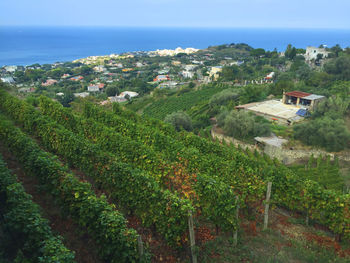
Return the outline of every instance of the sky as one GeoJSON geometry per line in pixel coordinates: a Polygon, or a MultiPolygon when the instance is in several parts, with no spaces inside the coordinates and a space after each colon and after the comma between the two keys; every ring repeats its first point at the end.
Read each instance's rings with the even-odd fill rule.
{"type": "Polygon", "coordinates": [[[255,28],[329,28],[350,29],[350,0],[224,0],[91,0],[12,0],[8,1],[0,0],[0,26],[20,26],[24,25],[31,26],[117,26],[144,27],[210,27],[255,28]]]}

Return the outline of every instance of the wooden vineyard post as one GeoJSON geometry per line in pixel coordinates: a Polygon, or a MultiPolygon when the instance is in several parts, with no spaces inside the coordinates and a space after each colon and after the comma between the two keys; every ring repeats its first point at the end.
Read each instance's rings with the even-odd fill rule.
{"type": "Polygon", "coordinates": [[[238,200],[239,202],[239,198],[240,197],[236,196],[236,218],[237,226],[235,232],[234,230],[233,241],[234,246],[237,246],[238,240],[238,227],[239,211],[239,205],[238,200]]]}
{"type": "Polygon", "coordinates": [[[306,215],[305,222],[308,227],[309,224],[309,211],[307,208],[306,215]]]}
{"type": "Polygon", "coordinates": [[[140,258],[141,259],[143,257],[144,253],[143,243],[142,239],[140,235],[138,235],[137,238],[138,246],[138,250],[140,258]]]}
{"type": "Polygon", "coordinates": [[[267,189],[265,204],[264,219],[264,225],[263,230],[266,230],[268,225],[268,219],[269,205],[271,193],[272,182],[268,182],[267,189]]]}
{"type": "Polygon", "coordinates": [[[189,231],[190,241],[190,245],[191,253],[192,263],[197,263],[197,256],[195,250],[195,236],[194,231],[193,216],[191,210],[189,213],[188,221],[189,231]]]}

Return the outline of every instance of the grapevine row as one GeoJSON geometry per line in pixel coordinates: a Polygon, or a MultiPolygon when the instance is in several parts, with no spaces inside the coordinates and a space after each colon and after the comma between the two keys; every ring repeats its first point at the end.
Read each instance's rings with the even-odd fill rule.
{"type": "Polygon", "coordinates": [[[87,229],[87,231],[97,243],[99,252],[102,258],[112,262],[137,262],[139,259],[137,251],[137,232],[126,227],[126,220],[123,215],[116,211],[114,206],[108,204],[105,196],[96,197],[89,183],[81,182],[73,175],[60,163],[56,157],[40,149],[38,145],[10,122],[0,117],[0,138],[6,143],[9,148],[16,156],[29,174],[37,176],[39,180],[58,201],[61,206],[73,219],[77,223],[81,226],[87,229]]]}
{"type": "Polygon", "coordinates": [[[17,177],[8,170],[1,156],[0,157],[0,194],[1,198],[0,209],[0,213],[4,219],[3,224],[10,239],[14,238],[22,253],[17,253],[15,261],[24,260],[27,262],[54,263],[54,262],[69,263],[74,263],[74,253],[67,249],[62,242],[62,238],[53,234],[48,222],[46,219],[42,218],[39,206],[32,202],[32,197],[26,193],[21,183],[17,183],[17,177]]]}
{"type": "Polygon", "coordinates": [[[158,129],[135,123],[113,113],[106,111],[100,107],[86,102],[84,106],[83,116],[87,118],[92,119],[114,129],[114,133],[118,133],[125,137],[127,137],[134,141],[147,145],[156,153],[161,153],[162,158],[167,162],[177,162],[186,161],[186,168],[189,173],[193,173],[200,172],[225,183],[233,187],[233,190],[243,198],[246,205],[256,205],[256,203],[260,203],[264,196],[265,190],[265,185],[264,181],[257,177],[256,173],[249,166],[246,170],[248,164],[242,163],[246,160],[241,156],[233,157],[227,160],[225,160],[214,154],[210,153],[206,154],[199,150],[193,147],[187,147],[180,141],[166,135],[158,129]]]}
{"type": "Polygon", "coordinates": [[[65,158],[72,164],[80,169],[93,178],[96,184],[100,186],[109,194],[112,199],[117,201],[122,207],[137,215],[145,226],[155,225],[158,232],[172,245],[178,244],[187,228],[187,218],[189,210],[194,210],[191,204],[188,200],[180,198],[176,195],[167,190],[163,191],[153,177],[141,172],[136,169],[132,169],[124,163],[117,160],[113,155],[106,153],[95,145],[65,129],[61,126],[41,114],[36,109],[24,102],[4,92],[0,92],[0,106],[8,115],[12,116],[15,120],[23,125],[26,130],[40,138],[46,147],[57,153],[65,158]]]}
{"type": "MultiPolygon", "coordinates": [[[[323,188],[317,183],[309,180],[303,181],[289,169],[283,165],[271,160],[266,156],[258,157],[251,153],[245,153],[232,147],[228,147],[214,143],[189,133],[184,132],[180,133],[181,139],[177,140],[165,135],[164,130],[160,131],[157,127],[153,127],[141,125],[142,122],[136,123],[132,123],[112,113],[95,106],[87,104],[84,112],[85,116],[92,118],[105,124],[114,127],[116,131],[144,142],[160,151],[166,151],[169,157],[172,152],[174,147],[183,149],[181,153],[185,158],[190,160],[190,165],[194,168],[198,168],[200,172],[205,172],[212,175],[218,174],[226,177],[227,181],[231,174],[231,183],[234,185],[240,185],[239,189],[243,189],[253,195],[262,189],[256,185],[259,179],[264,181],[271,180],[273,183],[273,197],[275,202],[289,209],[302,212],[307,212],[310,217],[329,227],[332,231],[350,238],[350,217],[349,210],[350,195],[344,195],[331,190],[327,190],[323,188]],[[257,177],[255,183],[249,180],[257,177]],[[158,138],[152,137],[152,134],[157,134],[158,138]],[[147,134],[147,137],[140,137],[147,134]]],[[[254,197],[251,201],[257,200],[254,197]]]]}
{"type": "MultiPolygon", "coordinates": [[[[62,105],[45,97],[41,97],[39,106],[42,113],[49,116],[60,124],[71,130],[84,136],[97,143],[101,148],[113,153],[122,160],[149,172],[163,185],[167,183],[168,174],[172,173],[177,164],[170,164],[163,160],[161,154],[146,146],[127,137],[117,133],[112,129],[94,121],[83,118],[74,114],[67,108],[63,108],[62,105]]],[[[190,183],[188,189],[183,189],[185,197],[190,197],[192,186],[194,190],[197,198],[192,198],[192,202],[202,210],[204,216],[211,219],[213,223],[219,225],[224,229],[232,230],[236,227],[236,223],[233,219],[236,210],[235,195],[231,188],[227,185],[218,180],[209,177],[204,174],[191,174],[190,183]]],[[[184,169],[181,169],[181,175],[185,173],[184,169]]],[[[181,181],[183,188],[187,185],[181,181]]],[[[178,193],[180,189],[176,189],[178,193]]]]}

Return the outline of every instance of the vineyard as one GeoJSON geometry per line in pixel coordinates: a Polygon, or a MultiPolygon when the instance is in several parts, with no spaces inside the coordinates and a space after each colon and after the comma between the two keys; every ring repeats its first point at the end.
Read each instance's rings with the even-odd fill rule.
{"type": "MultiPolygon", "coordinates": [[[[300,214],[316,223],[324,226],[336,235],[337,239],[350,240],[350,196],[326,189],[314,181],[300,179],[297,174],[277,161],[266,156],[210,141],[194,134],[185,132],[178,133],[170,126],[158,120],[142,117],[117,105],[110,111],[85,101],[80,111],[75,111],[45,97],[41,97],[37,108],[0,90],[0,139],[23,165],[26,174],[36,177],[42,186],[58,203],[62,211],[97,243],[99,257],[106,262],[144,262],[164,260],[168,262],[185,261],[191,257],[194,262],[197,257],[196,243],[200,245],[213,238],[210,229],[214,229],[217,234],[224,233],[233,237],[233,244],[237,244],[239,230],[243,221],[255,224],[263,219],[267,204],[281,207],[300,214]],[[265,201],[268,182],[272,182],[271,202],[265,201]],[[167,251],[166,256],[157,250],[167,251]]],[[[27,235],[21,235],[24,244],[20,254],[26,255],[28,247],[38,253],[32,253],[33,260],[28,262],[74,262],[74,253],[63,245],[62,239],[52,234],[46,221],[41,219],[38,208],[32,203],[1,160],[0,165],[2,175],[0,189],[6,201],[5,206],[0,208],[11,233],[19,235],[18,230],[23,230],[27,235]],[[24,221],[26,217],[40,222],[38,233],[29,234],[21,224],[30,226],[30,222],[24,221]],[[21,205],[32,206],[36,215],[22,217],[21,205]],[[6,221],[12,213],[11,219],[19,221],[6,221]]],[[[218,91],[207,88],[195,93],[186,93],[181,98],[181,104],[174,98],[157,107],[157,102],[146,108],[144,113],[151,112],[160,117],[181,109],[187,109],[218,91]]]]}
{"type": "Polygon", "coordinates": [[[215,94],[227,88],[227,86],[223,85],[214,86],[208,85],[197,91],[192,91],[182,94],[178,98],[177,96],[173,96],[158,100],[149,105],[144,109],[143,114],[147,116],[151,116],[160,119],[164,120],[165,116],[171,113],[181,111],[186,111],[190,109],[197,104],[206,100],[215,94]]]}

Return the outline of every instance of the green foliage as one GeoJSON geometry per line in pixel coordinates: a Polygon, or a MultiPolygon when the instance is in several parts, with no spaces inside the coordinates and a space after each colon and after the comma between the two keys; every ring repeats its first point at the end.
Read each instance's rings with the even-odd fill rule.
{"type": "Polygon", "coordinates": [[[171,113],[165,117],[164,122],[168,123],[174,126],[174,128],[178,131],[182,130],[183,129],[187,131],[191,131],[193,127],[192,126],[192,122],[190,117],[185,113],[180,111],[180,112],[171,113]]]}
{"type": "Polygon", "coordinates": [[[292,60],[296,57],[297,51],[297,49],[290,44],[289,43],[285,51],[285,57],[291,60],[292,60]]]}
{"type": "Polygon", "coordinates": [[[284,93],[282,92],[286,92],[294,90],[294,82],[290,80],[279,80],[271,86],[271,91],[270,89],[271,94],[278,96],[280,96],[284,93]]]}
{"type": "Polygon", "coordinates": [[[70,90],[67,90],[65,91],[63,96],[57,96],[57,100],[65,107],[70,107],[70,103],[73,101],[74,101],[75,98],[73,94],[70,90]]]}
{"type": "Polygon", "coordinates": [[[264,100],[267,96],[269,92],[269,89],[267,89],[268,85],[246,85],[248,86],[244,86],[240,91],[240,96],[239,100],[240,104],[244,104],[253,102],[260,101],[264,100]]]}
{"type": "Polygon", "coordinates": [[[40,69],[27,69],[24,74],[25,79],[27,79],[31,81],[38,81],[38,80],[43,78],[44,76],[45,71],[40,69]]]}
{"type": "Polygon", "coordinates": [[[250,55],[254,57],[258,58],[264,55],[265,55],[265,50],[261,48],[256,48],[258,49],[254,49],[250,51],[250,55]]]}
{"type": "Polygon", "coordinates": [[[301,80],[306,80],[310,78],[312,70],[307,64],[303,63],[302,63],[300,64],[299,64],[297,69],[295,71],[296,77],[301,80]]]}
{"type": "Polygon", "coordinates": [[[120,93],[120,91],[118,87],[114,85],[108,85],[105,91],[108,97],[116,96],[116,95],[120,93]]]}
{"type": "Polygon", "coordinates": [[[226,135],[231,136],[238,139],[251,139],[257,136],[262,136],[271,134],[269,123],[254,115],[250,113],[243,111],[234,111],[228,112],[226,111],[222,113],[217,117],[218,125],[223,128],[226,135]]]}
{"type": "MultiPolygon", "coordinates": [[[[6,101],[1,107],[17,121],[21,122],[26,130],[39,137],[46,147],[66,158],[69,163],[82,170],[89,176],[93,178],[96,184],[102,187],[105,191],[109,193],[111,198],[115,200],[127,210],[137,215],[141,219],[145,226],[155,225],[158,232],[162,234],[169,244],[174,245],[179,241],[181,236],[187,228],[186,220],[188,211],[192,209],[191,204],[186,200],[181,199],[167,190],[163,191],[157,181],[152,176],[124,163],[113,155],[102,150],[97,146],[89,142],[81,136],[73,133],[65,129],[48,118],[43,116],[33,108],[19,100],[5,94],[1,97],[6,101]]],[[[62,114],[58,112],[55,114],[62,114]]]]}
{"type": "MultiPolygon", "coordinates": [[[[137,235],[135,231],[127,228],[125,219],[122,214],[115,210],[115,206],[109,204],[105,196],[96,197],[89,183],[85,182],[80,182],[78,178],[68,172],[67,168],[53,156],[41,150],[40,147],[18,129],[8,122],[1,120],[0,125],[0,137],[23,164],[27,172],[38,177],[39,179],[57,199],[62,207],[73,219],[77,223],[87,229],[88,234],[92,236],[96,241],[101,257],[109,262],[135,262],[138,260],[137,245],[137,235]]],[[[18,121],[25,121],[25,127],[28,131],[41,130],[38,135],[44,136],[54,144],[60,145],[62,141],[58,141],[60,133],[63,136],[64,130],[55,134],[50,133],[49,127],[55,127],[54,123],[45,121],[36,110],[24,102],[1,93],[0,99],[1,103],[1,108],[18,121]],[[35,128],[32,123],[36,123],[35,128]]],[[[74,152],[66,149],[67,155],[71,156],[76,153],[81,154],[84,149],[74,149],[74,152]]],[[[68,139],[67,143],[72,143],[68,139]]],[[[67,147],[63,143],[62,147],[67,147]]],[[[91,162],[93,166],[96,163],[91,162]]]]}
{"type": "Polygon", "coordinates": [[[75,72],[76,74],[86,76],[92,74],[93,72],[92,68],[88,66],[84,65],[80,67],[75,69],[75,72]]]}
{"type": "Polygon", "coordinates": [[[50,263],[58,262],[63,263],[74,263],[74,254],[65,247],[62,242],[62,238],[54,236],[47,220],[41,217],[40,207],[31,201],[32,197],[26,193],[21,183],[17,183],[17,177],[8,170],[5,163],[0,155],[0,211],[3,220],[1,223],[3,226],[5,236],[2,236],[2,241],[11,240],[9,243],[2,242],[0,246],[6,252],[6,257],[12,257],[17,256],[15,260],[24,260],[29,263],[34,263],[38,262],[43,263],[49,262],[50,263]]]}
{"type": "Polygon", "coordinates": [[[350,146],[350,133],[347,129],[345,125],[343,120],[339,119],[334,120],[328,117],[325,117],[294,125],[294,137],[299,140],[308,145],[323,147],[328,151],[340,151],[350,146]]]}
{"type": "Polygon", "coordinates": [[[27,102],[31,105],[35,107],[37,107],[39,103],[39,98],[37,96],[31,95],[27,97],[26,98],[26,102],[27,102]]]}
{"type": "Polygon", "coordinates": [[[326,189],[333,189],[342,192],[344,184],[340,171],[339,166],[337,161],[331,161],[329,156],[324,157],[320,156],[316,159],[312,156],[311,156],[306,167],[303,166],[294,168],[299,175],[307,179],[315,181],[319,183],[326,189]]]}
{"type": "MultiPolygon", "coordinates": [[[[182,150],[183,146],[169,138],[164,137],[159,133],[145,127],[135,127],[134,123],[143,120],[132,112],[124,111],[118,104],[114,104],[113,110],[116,114],[111,113],[104,115],[105,111],[91,105],[87,105],[89,116],[97,118],[101,117],[105,120],[110,119],[110,125],[106,126],[92,120],[79,117],[71,113],[68,109],[64,109],[46,98],[42,97],[40,107],[45,113],[49,115],[69,129],[81,133],[91,140],[96,142],[105,151],[112,152],[117,158],[122,160],[127,163],[150,173],[164,189],[168,189],[167,179],[169,175],[174,173],[174,167],[182,166],[181,173],[176,175],[185,177],[191,175],[192,184],[182,182],[184,189],[176,191],[176,194],[189,197],[189,190],[194,190],[198,198],[191,198],[192,206],[200,208],[204,216],[215,224],[219,224],[224,229],[230,230],[236,226],[236,220],[232,220],[236,205],[230,201],[236,198],[231,188],[217,179],[211,178],[204,174],[192,174],[192,171],[184,171],[185,166],[180,162],[180,158],[185,156],[177,156],[177,149],[182,150]],[[173,147],[169,153],[165,150],[166,154],[154,151],[154,149],[143,144],[145,138],[152,139],[158,139],[159,147],[163,147],[172,143],[173,147]],[[116,133],[114,129],[109,126],[114,122],[117,122],[120,133],[116,133]],[[174,155],[178,162],[169,161],[167,157],[170,153],[174,155]]],[[[151,125],[159,127],[169,132],[175,132],[173,128],[157,120],[149,120],[151,125]]],[[[194,152],[190,151],[186,158],[189,158],[194,152]]]]}
{"type": "Polygon", "coordinates": [[[319,87],[317,88],[324,87],[328,87],[332,80],[332,76],[326,72],[318,72],[314,71],[310,74],[309,78],[305,80],[305,83],[310,86],[319,87]]]}
{"type": "Polygon", "coordinates": [[[173,160],[179,157],[186,159],[189,171],[193,171],[207,174],[231,186],[234,191],[240,195],[242,201],[241,206],[242,210],[246,207],[254,208],[264,197],[266,189],[264,181],[273,180],[273,199],[276,203],[294,211],[304,212],[307,208],[311,218],[329,227],[333,232],[344,235],[348,240],[350,236],[350,219],[349,214],[350,196],[340,194],[332,190],[326,190],[316,182],[301,178],[287,167],[265,155],[254,154],[248,151],[244,152],[242,150],[220,145],[186,132],[177,133],[160,122],[154,122],[144,118],[134,118],[133,122],[127,125],[128,129],[120,129],[127,123],[118,116],[95,107],[93,113],[91,108],[85,113],[89,116],[114,128],[125,136],[129,133],[129,129],[132,129],[131,138],[141,138],[145,145],[150,145],[173,160]]]}
{"type": "Polygon", "coordinates": [[[332,119],[342,119],[350,109],[350,97],[346,97],[338,95],[339,96],[333,96],[322,101],[317,105],[316,109],[312,115],[313,118],[316,118],[326,116],[332,119]]]}
{"type": "Polygon", "coordinates": [[[169,114],[180,111],[186,111],[197,104],[209,98],[214,94],[220,92],[228,87],[224,85],[221,84],[217,85],[210,85],[202,87],[199,91],[191,91],[181,95],[180,97],[175,96],[171,96],[157,100],[150,105],[145,108],[143,114],[151,117],[160,119],[162,120],[169,114]]]}
{"type": "Polygon", "coordinates": [[[327,73],[330,74],[335,75],[333,76],[337,79],[344,80],[350,80],[350,57],[348,56],[342,56],[331,60],[327,63],[325,64],[324,68],[327,73]]]}
{"type": "Polygon", "coordinates": [[[236,65],[232,65],[234,66],[229,66],[223,67],[221,72],[220,73],[220,77],[221,77],[223,81],[233,81],[237,79],[241,79],[242,78],[242,74],[240,68],[236,65]]]}
{"type": "Polygon", "coordinates": [[[58,79],[64,74],[63,70],[60,68],[56,68],[54,69],[53,69],[47,72],[47,76],[51,78],[58,79]]]}

